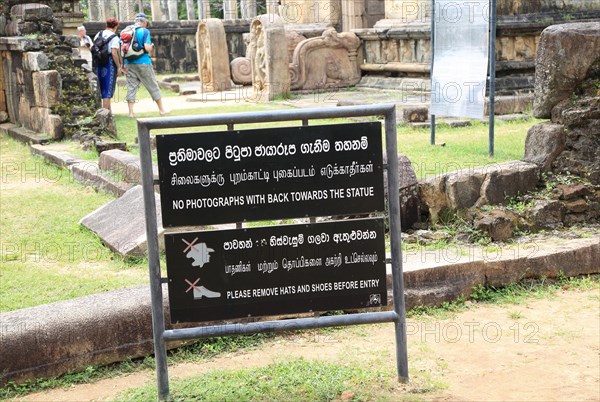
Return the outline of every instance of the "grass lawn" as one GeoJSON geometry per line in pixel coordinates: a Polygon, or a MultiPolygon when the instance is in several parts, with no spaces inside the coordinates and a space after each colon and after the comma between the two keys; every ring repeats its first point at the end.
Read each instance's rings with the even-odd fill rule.
{"type": "MultiPolygon", "coordinates": [[[[0,137],[0,160],[2,167],[0,202],[0,256],[2,264],[0,271],[0,312],[61,300],[147,282],[147,263],[145,259],[125,260],[108,250],[97,237],[79,224],[81,218],[112,199],[108,194],[100,193],[73,181],[69,171],[45,164],[42,159],[32,156],[26,146],[5,137],[0,137]]],[[[429,146],[429,130],[398,125],[398,150],[411,160],[417,176],[421,178],[445,172],[522,158],[526,132],[537,121],[496,122],[495,153],[493,158],[488,157],[488,126],[477,121],[470,127],[461,128],[437,127],[437,142],[447,144],[443,146],[429,146]]],[[[196,109],[174,110],[172,116],[278,110],[290,108],[276,103],[264,104],[241,103],[232,105],[219,103],[214,106],[203,106],[196,109]]],[[[127,142],[132,152],[137,153],[136,137],[137,129],[135,120],[118,114],[116,120],[120,140],[127,142]]],[[[349,122],[348,118],[310,121],[311,125],[349,122]]],[[[301,121],[261,124],[260,127],[299,126],[301,121]]],[[[225,131],[225,126],[200,128],[204,131],[225,131]]],[[[257,124],[237,125],[236,129],[257,128],[257,124]]],[[[91,159],[97,155],[80,151],[79,155],[91,159]]],[[[191,132],[194,128],[169,130],[167,132],[191,132]]],[[[154,112],[139,113],[138,117],[154,116],[154,112]]],[[[144,89],[140,89],[140,97],[148,96],[144,89]]],[[[172,92],[163,90],[164,96],[174,96],[172,92]]]]}
{"type": "Polygon", "coordinates": [[[27,146],[1,135],[0,140],[1,189],[0,197],[0,312],[22,308],[148,282],[146,261],[126,261],[109,251],[94,234],[78,224],[80,219],[112,199],[108,194],[100,193],[73,181],[69,171],[47,164],[40,158],[32,156],[27,146]]]}
{"type": "Polygon", "coordinates": [[[495,121],[494,156],[489,158],[488,145],[488,125],[480,122],[474,122],[472,126],[459,128],[441,127],[436,127],[436,144],[445,143],[445,146],[430,145],[430,129],[414,129],[410,127],[398,127],[398,152],[407,156],[410,160],[418,178],[422,178],[462,169],[493,164],[505,161],[518,160],[522,159],[524,155],[524,147],[527,130],[539,121],[536,120],[509,122],[495,121]]]}
{"type": "MultiPolygon", "coordinates": [[[[506,122],[497,120],[495,124],[494,157],[488,157],[488,125],[474,120],[471,127],[452,128],[445,125],[438,126],[436,130],[436,142],[445,146],[430,146],[430,129],[417,129],[404,125],[397,126],[398,142],[398,152],[409,158],[418,178],[422,178],[461,169],[477,167],[506,161],[523,159],[524,153],[524,146],[527,130],[539,121],[533,120],[506,122]]],[[[171,116],[185,116],[290,109],[287,105],[243,103],[239,104],[223,104],[195,109],[175,110],[171,116]]],[[[135,120],[118,114],[115,118],[120,140],[127,142],[131,152],[139,153],[135,140],[137,136],[137,128],[135,120]]],[[[226,126],[205,126],[207,127],[154,130],[150,134],[188,133],[196,132],[227,131],[226,126]]],[[[242,124],[234,126],[236,130],[272,127],[294,127],[302,125],[300,121],[259,124],[242,124]]],[[[356,121],[349,119],[323,119],[311,121],[310,125],[345,123],[356,121]]],[[[156,116],[154,112],[136,114],[140,117],[156,116]]]]}

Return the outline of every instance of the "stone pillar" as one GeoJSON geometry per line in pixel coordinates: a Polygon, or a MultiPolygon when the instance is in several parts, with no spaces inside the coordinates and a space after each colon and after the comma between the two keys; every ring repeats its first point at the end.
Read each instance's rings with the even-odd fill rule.
{"type": "Polygon", "coordinates": [[[431,16],[431,0],[385,0],[385,20],[377,23],[375,27],[382,26],[392,26],[401,25],[409,23],[416,23],[431,24],[427,19],[431,16]]]}
{"type": "Polygon", "coordinates": [[[278,15],[261,15],[253,20],[250,27],[251,38],[250,49],[250,57],[252,69],[252,77],[254,96],[257,101],[270,101],[275,98],[289,96],[290,86],[290,77],[287,47],[281,45],[286,43],[286,38],[283,20],[278,15]]]}
{"type": "Polygon", "coordinates": [[[175,21],[179,20],[178,15],[178,7],[177,0],[168,0],[168,10],[169,20],[174,21],[175,21]]]}
{"type": "MultiPolygon", "coordinates": [[[[340,16],[340,2],[336,0],[321,0],[317,1],[311,0],[282,0],[282,4],[280,10],[280,15],[286,23],[295,23],[302,24],[321,23],[333,25],[338,24],[340,16]]],[[[355,0],[343,1],[344,4],[355,0]]]]}
{"type": "Polygon", "coordinates": [[[223,23],[220,19],[214,18],[210,18],[200,21],[196,36],[198,64],[198,69],[203,91],[211,92],[229,90],[231,87],[231,78],[227,42],[223,23]]]}
{"type": "Polygon", "coordinates": [[[251,19],[255,17],[257,13],[256,0],[242,0],[240,1],[241,13],[241,18],[244,19],[251,19]]]}
{"type": "Polygon", "coordinates": [[[101,15],[100,4],[100,0],[90,0],[89,2],[88,17],[90,21],[102,21],[101,15]]]}
{"type": "Polygon", "coordinates": [[[198,0],[198,5],[199,19],[204,19],[211,18],[210,4],[209,0],[198,0]]]}
{"type": "MultiPolygon", "coordinates": [[[[8,111],[6,99],[6,87],[4,75],[4,61],[8,59],[9,55],[7,51],[0,50],[0,116],[2,112],[6,113],[4,117],[8,116],[8,111]]],[[[0,119],[1,123],[3,119],[0,119]]]]}
{"type": "Polygon", "coordinates": [[[135,15],[134,0],[117,0],[118,9],[118,13],[117,17],[119,21],[132,21],[135,19],[135,15]]]}
{"type": "MultiPolygon", "coordinates": [[[[136,13],[135,8],[135,4],[136,0],[125,0],[126,2],[126,20],[129,21],[134,20],[135,18],[136,13]]],[[[139,11],[143,13],[143,9],[139,11]]]]}
{"type": "Polygon", "coordinates": [[[187,18],[189,20],[194,20],[195,18],[194,0],[186,0],[187,18]]]}
{"type": "Polygon", "coordinates": [[[223,19],[226,20],[232,20],[237,19],[237,1],[235,0],[223,0],[223,19]]]}
{"type": "Polygon", "coordinates": [[[151,9],[152,19],[155,21],[161,21],[165,19],[162,10],[160,2],[160,0],[151,0],[151,9]]]}
{"type": "Polygon", "coordinates": [[[363,15],[365,8],[365,0],[354,0],[350,1],[341,1],[342,25],[342,32],[348,32],[352,29],[359,29],[364,28],[363,19],[363,15]]]}
{"type": "Polygon", "coordinates": [[[279,1],[277,0],[266,0],[266,14],[279,14],[279,1]]]}
{"type": "Polygon", "coordinates": [[[112,17],[116,17],[117,13],[113,9],[112,1],[108,0],[102,0],[102,19],[105,20],[112,17]]]}

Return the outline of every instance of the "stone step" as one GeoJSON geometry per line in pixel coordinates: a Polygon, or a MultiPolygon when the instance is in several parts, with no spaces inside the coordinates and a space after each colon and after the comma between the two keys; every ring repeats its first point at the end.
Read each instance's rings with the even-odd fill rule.
{"type": "MultiPolygon", "coordinates": [[[[141,184],[141,165],[139,157],[128,152],[116,149],[101,152],[98,164],[100,168],[104,171],[110,172],[118,178],[126,183],[141,184]]],[[[158,178],[158,167],[153,164],[153,175],[156,181],[158,178]]]]}
{"type": "Polygon", "coordinates": [[[128,190],[132,188],[135,184],[122,181],[112,175],[108,172],[102,170],[96,162],[88,161],[84,161],[74,164],[70,167],[74,180],[85,185],[89,185],[95,188],[103,190],[119,197],[125,194],[128,190]]]}
{"type": "Polygon", "coordinates": [[[18,127],[11,123],[0,124],[0,132],[9,136],[21,142],[28,144],[43,144],[48,143],[50,139],[24,127],[18,127]]]}

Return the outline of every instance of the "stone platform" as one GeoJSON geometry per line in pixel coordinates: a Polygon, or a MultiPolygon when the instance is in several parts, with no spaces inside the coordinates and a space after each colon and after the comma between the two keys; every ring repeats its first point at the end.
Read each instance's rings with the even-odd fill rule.
{"type": "MultiPolygon", "coordinates": [[[[0,314],[2,333],[0,340],[0,364],[5,370],[0,378],[0,385],[10,381],[20,382],[37,377],[54,377],[70,371],[82,370],[91,365],[99,365],[153,354],[150,291],[147,285],[135,288],[122,289],[0,314]]],[[[470,294],[475,286],[502,286],[522,279],[593,274],[600,272],[600,240],[597,232],[595,237],[566,240],[555,239],[516,244],[492,251],[469,245],[457,245],[434,251],[410,251],[404,253],[402,263],[404,271],[406,309],[421,305],[437,305],[470,294]]],[[[168,291],[165,284],[163,290],[167,328],[173,328],[169,323],[168,291]]],[[[388,272],[388,310],[392,307],[391,294],[392,278],[388,272]]],[[[176,347],[181,343],[169,343],[168,347],[176,347]]],[[[243,325],[244,320],[229,321],[243,325]]]]}

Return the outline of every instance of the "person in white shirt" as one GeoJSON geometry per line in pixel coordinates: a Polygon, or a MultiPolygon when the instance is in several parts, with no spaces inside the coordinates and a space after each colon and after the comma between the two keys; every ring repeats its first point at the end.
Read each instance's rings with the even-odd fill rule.
{"type": "Polygon", "coordinates": [[[80,39],[80,46],[79,48],[81,57],[85,59],[90,67],[92,66],[92,55],[90,49],[93,43],[90,37],[86,33],[86,28],[83,26],[79,26],[77,29],[77,33],[80,39]]]}

